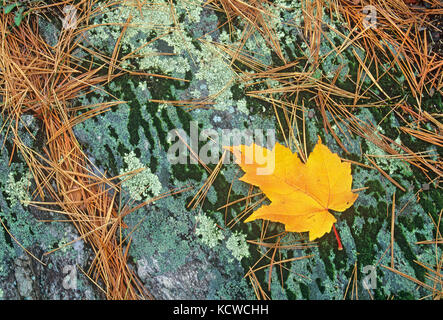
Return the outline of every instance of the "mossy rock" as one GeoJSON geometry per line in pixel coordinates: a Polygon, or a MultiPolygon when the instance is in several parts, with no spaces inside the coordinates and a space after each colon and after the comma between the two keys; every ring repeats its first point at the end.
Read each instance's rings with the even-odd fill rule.
{"type": "MultiPolygon", "coordinates": [[[[73,105],[85,105],[114,101],[114,96],[125,102],[98,116],[75,126],[74,131],[86,154],[100,171],[116,176],[126,167],[125,156],[132,152],[140,164],[148,168],[161,185],[161,192],[195,187],[155,201],[124,218],[132,238],[128,262],[136,271],[150,293],[158,299],[255,299],[253,288],[244,277],[264,251],[249,244],[249,254],[237,260],[226,241],[234,234],[240,232],[250,241],[260,239],[261,222],[239,223],[230,228],[226,223],[240,214],[245,207],[244,201],[236,203],[225,210],[220,208],[229,202],[248,196],[249,186],[237,180],[241,173],[239,167],[233,163],[224,165],[201,205],[194,208],[188,205],[210,174],[199,163],[173,164],[168,160],[168,150],[174,143],[168,134],[180,129],[190,136],[194,123],[200,131],[212,129],[222,138],[226,129],[249,130],[276,130],[276,140],[283,143],[284,139],[271,104],[245,95],[245,91],[238,81],[228,81],[233,77],[224,57],[213,52],[216,47],[199,43],[195,38],[216,27],[222,16],[207,9],[194,9],[186,16],[186,7],[177,6],[177,16],[183,25],[183,39],[172,34],[156,46],[149,47],[145,57],[131,60],[132,65],[142,68],[146,72],[155,72],[181,78],[186,81],[128,75],[118,77],[102,88],[79,98],[73,105]],[[195,231],[199,227],[196,217],[203,212],[220,228],[221,235],[217,245],[208,247],[195,231]],[[214,104],[192,110],[150,100],[186,100],[211,94],[224,88],[214,104]],[[159,48],[176,53],[175,57],[149,61],[146,57],[159,48]]],[[[339,250],[333,231],[319,239],[316,247],[294,250],[281,250],[280,260],[312,255],[312,257],[284,264],[284,268],[275,267],[261,269],[256,275],[265,291],[271,278],[269,297],[276,299],[341,299],[345,298],[376,299],[416,299],[427,296],[429,292],[383,266],[391,266],[391,208],[395,192],[394,268],[432,287],[424,269],[414,261],[434,265],[435,246],[416,243],[436,237],[434,224],[442,207],[441,192],[432,185],[417,198],[416,193],[427,180],[419,170],[394,160],[379,161],[379,165],[390,174],[406,191],[401,191],[375,169],[352,165],[353,189],[362,189],[355,204],[343,213],[334,213],[344,250],[339,250]],[[371,288],[365,289],[362,281],[369,276],[368,267],[373,267],[375,278],[371,288]],[[350,289],[354,278],[357,282],[357,291],[350,289]]],[[[44,267],[24,257],[25,253],[6,232],[0,230],[0,291],[5,299],[18,298],[15,288],[32,298],[103,298],[98,289],[79,274],[79,286],[76,291],[61,290],[64,266],[77,264],[86,269],[92,255],[87,246],[79,247],[71,246],[50,255],[44,267]],[[22,284],[11,285],[16,278],[22,279],[22,284]]],[[[70,242],[77,232],[60,222],[38,222],[39,219],[61,218],[10,200],[11,187],[5,183],[11,175],[19,182],[27,173],[24,160],[16,154],[11,167],[7,165],[13,144],[9,140],[0,154],[0,217],[13,235],[26,248],[38,256],[60,245],[60,238],[70,242]]],[[[343,150],[329,132],[325,130],[320,110],[312,104],[312,93],[303,93],[308,115],[305,122],[307,150],[311,151],[319,136],[328,147],[342,157],[365,163],[364,153],[383,152],[361,138],[334,130],[348,152],[343,150]]],[[[352,91],[358,65],[347,50],[342,58],[326,59],[317,76],[326,78],[342,65],[346,65],[350,79],[341,74],[338,81],[341,88],[352,91]]],[[[379,129],[392,139],[424,151],[427,147],[398,132],[398,119],[394,116],[382,122],[379,129]]],[[[293,39],[282,48],[290,59],[301,57],[306,49],[297,44],[301,28],[282,25],[279,29],[285,37],[293,39]]],[[[93,31],[90,36],[101,50],[111,50],[121,32],[116,26],[93,31]]],[[[122,54],[128,53],[148,39],[155,37],[155,29],[130,30],[122,42],[122,54]]],[[[353,111],[361,120],[379,123],[389,110],[389,106],[353,111]]],[[[268,47],[256,47],[254,55],[266,63],[278,63],[268,47]]],[[[96,23],[109,22],[123,18],[114,12],[97,18],[96,23]]],[[[36,150],[41,150],[43,142],[33,141],[23,129],[23,140],[36,150]]],[[[213,41],[224,41],[226,30],[221,29],[211,35],[213,41]]],[[[284,230],[282,225],[271,223],[268,232],[276,234],[284,230]]],[[[144,19],[133,12],[135,21],[156,17],[147,7],[144,19]]],[[[35,121],[31,127],[35,134],[41,134],[41,123],[35,121]]],[[[122,201],[131,202],[130,190],[123,189],[122,201]]],[[[288,12],[277,15],[283,22],[293,18],[288,12]]],[[[306,240],[306,234],[290,234],[291,239],[306,240]]],[[[301,9],[294,1],[284,1],[299,13],[301,9]]],[[[199,151],[208,143],[208,138],[198,142],[199,151]]],[[[43,25],[43,35],[54,28],[43,25]]],[[[404,94],[403,88],[395,87],[395,93],[404,94]]],[[[322,44],[322,51],[329,50],[330,44],[322,44]]],[[[277,114],[283,120],[285,113],[278,109],[277,114]]],[[[218,158],[224,152],[219,143],[218,158]]],[[[143,194],[145,201],[155,194],[143,194]]],[[[338,120],[336,125],[341,127],[347,124],[338,120]]],[[[212,162],[209,167],[212,171],[216,165],[212,162]]],[[[332,120],[332,115],[326,112],[326,117],[332,120]]],[[[284,127],[286,137],[288,128],[284,127]]]]}

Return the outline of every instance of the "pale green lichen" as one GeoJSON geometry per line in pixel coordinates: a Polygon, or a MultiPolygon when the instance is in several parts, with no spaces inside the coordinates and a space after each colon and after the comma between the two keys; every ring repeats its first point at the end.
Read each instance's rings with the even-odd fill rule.
{"type": "Polygon", "coordinates": [[[220,241],[224,239],[224,236],[221,230],[217,226],[215,222],[209,217],[204,214],[201,214],[196,217],[197,226],[195,231],[196,235],[200,237],[201,242],[208,246],[209,248],[213,248],[217,246],[220,241]]]}
{"type": "MultiPolygon", "coordinates": [[[[400,172],[407,176],[412,176],[412,171],[409,164],[406,162],[396,158],[394,158],[386,153],[386,152],[373,143],[369,141],[367,141],[368,150],[368,154],[372,156],[380,167],[385,170],[391,175],[395,172],[400,172]]],[[[400,154],[403,152],[395,145],[390,146],[400,154]]],[[[400,138],[399,136],[395,141],[397,144],[402,145],[400,138]]],[[[378,127],[376,132],[384,133],[382,128],[378,127]]],[[[366,163],[370,162],[366,159],[365,159],[366,163]]]]}
{"type": "Polygon", "coordinates": [[[246,241],[246,235],[240,232],[236,231],[230,236],[226,242],[226,246],[231,252],[235,259],[239,261],[250,256],[249,249],[249,247],[246,241]]]}
{"type": "Polygon", "coordinates": [[[227,55],[222,53],[211,42],[212,40],[208,35],[202,44],[201,51],[197,54],[200,61],[200,69],[194,74],[197,80],[205,81],[209,95],[214,98],[215,103],[214,107],[221,110],[225,110],[234,104],[232,93],[230,89],[234,82],[237,76],[236,75],[229,66],[227,55]]]}
{"type": "Polygon", "coordinates": [[[246,99],[242,99],[237,102],[237,106],[238,110],[246,114],[249,114],[249,109],[248,111],[246,99]]]}
{"type": "Polygon", "coordinates": [[[26,207],[31,199],[30,195],[28,191],[31,185],[31,181],[32,175],[28,172],[24,175],[17,181],[16,181],[14,172],[10,172],[8,177],[8,181],[5,187],[5,192],[8,194],[7,199],[11,202],[11,206],[15,206],[16,204],[21,203],[26,207]]]}
{"type": "Polygon", "coordinates": [[[187,1],[181,1],[171,10],[170,4],[165,1],[159,1],[155,3],[145,2],[140,8],[129,3],[117,6],[105,10],[106,15],[96,21],[97,25],[102,24],[113,24],[104,26],[99,26],[91,30],[89,40],[98,47],[106,49],[112,48],[120,35],[123,21],[131,17],[131,23],[127,28],[121,40],[122,51],[137,52],[137,59],[127,59],[123,66],[127,68],[133,68],[131,64],[135,62],[140,70],[161,72],[181,78],[192,69],[197,68],[193,73],[193,79],[188,93],[192,99],[200,99],[209,97],[214,101],[214,109],[225,110],[235,105],[230,88],[234,83],[237,76],[229,66],[229,56],[217,47],[212,36],[208,35],[195,44],[187,31],[191,23],[199,23],[204,1],[199,0],[187,1]],[[156,36],[160,38],[156,41],[146,44],[146,37],[155,38],[156,36]],[[166,55],[161,52],[168,51],[166,55]],[[185,22],[180,22],[182,17],[185,22]]]}
{"type": "Polygon", "coordinates": [[[123,157],[124,162],[127,164],[127,168],[119,170],[121,175],[126,175],[122,178],[123,182],[122,185],[123,189],[128,191],[132,199],[139,201],[148,201],[152,197],[158,196],[161,192],[162,186],[157,176],[152,173],[150,169],[145,167],[136,156],[134,152],[132,151],[123,157]],[[129,176],[131,171],[132,172],[140,169],[144,170],[133,175],[128,178],[127,173],[129,176]]]}

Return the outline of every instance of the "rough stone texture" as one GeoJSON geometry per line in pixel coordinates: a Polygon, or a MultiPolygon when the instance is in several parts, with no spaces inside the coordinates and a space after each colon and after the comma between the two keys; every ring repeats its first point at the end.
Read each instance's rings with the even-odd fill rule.
{"type": "Polygon", "coordinates": [[[14,261],[15,266],[14,267],[15,278],[17,282],[17,289],[20,296],[24,298],[27,297],[34,299],[37,297],[36,291],[34,291],[34,283],[33,278],[35,279],[32,268],[30,259],[28,255],[25,255],[18,258],[14,261]]]}
{"type": "Polygon", "coordinates": [[[189,262],[172,272],[163,273],[159,264],[153,259],[148,260],[142,259],[137,262],[137,272],[141,280],[145,282],[150,291],[154,293],[157,299],[206,299],[209,290],[199,292],[196,288],[209,289],[209,285],[215,277],[209,273],[204,272],[211,267],[207,262],[192,257],[189,262]]]}

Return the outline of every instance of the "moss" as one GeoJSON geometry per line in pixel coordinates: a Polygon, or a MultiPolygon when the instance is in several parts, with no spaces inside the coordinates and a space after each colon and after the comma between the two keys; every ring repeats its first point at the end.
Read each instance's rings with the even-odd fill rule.
{"type": "Polygon", "coordinates": [[[382,195],[384,191],[384,189],[381,184],[379,180],[369,180],[365,185],[365,187],[368,187],[369,193],[371,193],[376,199],[378,201],[382,199],[382,195]]]}
{"type": "Polygon", "coordinates": [[[237,101],[241,99],[245,96],[245,90],[242,88],[241,88],[239,84],[235,84],[237,85],[233,85],[230,89],[232,93],[233,99],[235,101],[237,101]]]}
{"type": "Polygon", "coordinates": [[[140,126],[140,122],[142,118],[139,104],[132,102],[134,103],[131,103],[130,111],[128,124],[127,124],[130,137],[130,140],[129,140],[132,145],[136,145],[138,144],[140,139],[138,131],[138,129],[140,126]]]}
{"type": "Polygon", "coordinates": [[[322,260],[325,266],[325,270],[327,275],[328,275],[329,279],[335,279],[335,268],[330,257],[331,257],[331,246],[327,243],[322,243],[322,244],[319,248],[320,259],[322,260]]]}
{"type": "Polygon", "coordinates": [[[108,157],[107,165],[108,165],[111,170],[111,172],[118,172],[115,158],[109,145],[105,144],[104,147],[107,153],[108,157]]]}
{"type": "Polygon", "coordinates": [[[315,281],[321,293],[324,293],[325,289],[324,285],[322,283],[322,279],[318,278],[316,278],[315,281]]]}
{"type": "Polygon", "coordinates": [[[421,267],[417,264],[413,262],[416,258],[416,257],[411,248],[410,241],[407,240],[405,233],[402,227],[400,226],[395,229],[394,236],[395,241],[397,244],[401,249],[405,257],[405,259],[413,269],[415,271],[415,275],[418,280],[424,282],[425,280],[425,269],[421,267]]]}
{"type": "MultiPolygon", "coordinates": [[[[229,190],[230,184],[223,175],[219,175],[213,184],[213,188],[214,188],[217,194],[217,201],[214,205],[214,207],[221,207],[226,204],[226,199],[227,195],[226,191],[229,190]]],[[[241,204],[237,204],[239,205],[234,205],[233,210],[237,209],[241,207],[241,204]]],[[[235,198],[237,196],[235,192],[231,192],[231,197],[235,198]]]]}
{"type": "Polygon", "coordinates": [[[383,224],[383,222],[377,209],[372,207],[365,208],[360,206],[358,209],[358,214],[364,218],[364,224],[361,229],[360,233],[355,231],[351,227],[351,233],[353,237],[356,247],[358,254],[358,260],[360,264],[364,266],[373,264],[376,258],[377,254],[377,246],[375,242],[377,235],[383,224]],[[374,219],[372,223],[368,221],[371,216],[374,219]]]}
{"type": "MultiPolygon", "coordinates": [[[[216,111],[201,109],[189,112],[184,108],[154,103],[149,100],[180,100],[215,93],[235,76],[227,73],[220,76],[226,57],[211,44],[204,44],[195,38],[227,21],[225,14],[205,8],[201,11],[193,1],[190,15],[186,15],[187,1],[174,1],[179,23],[169,35],[130,60],[133,67],[148,72],[183,77],[189,82],[154,77],[124,76],[115,79],[105,88],[113,95],[127,103],[113,107],[111,111],[80,124],[73,129],[95,162],[116,174],[125,169],[125,155],[133,152],[138,160],[136,168],[147,164],[164,187],[179,188],[193,183],[197,187],[203,184],[208,175],[199,164],[170,165],[163,156],[169,146],[165,133],[179,127],[189,132],[191,120],[198,120],[201,129],[208,127],[259,128],[276,126],[274,108],[269,103],[245,95],[244,89],[234,80],[216,102],[216,111]],[[175,54],[173,56],[152,58],[154,53],[164,50],[175,54]]],[[[285,264],[290,271],[283,270],[284,291],[280,289],[277,267],[272,274],[271,297],[295,299],[333,299],[342,298],[354,264],[358,265],[358,279],[362,278],[362,268],[379,260],[385,265],[389,255],[381,258],[390,242],[389,219],[386,215],[386,208],[396,188],[378,173],[355,165],[352,172],[354,177],[353,188],[364,188],[354,206],[338,216],[337,228],[345,249],[339,252],[333,231],[318,240],[318,248],[282,251],[283,260],[313,253],[313,258],[285,264]]],[[[197,212],[186,206],[195,195],[195,190],[156,201],[153,206],[141,209],[125,218],[134,239],[130,251],[131,259],[152,258],[161,265],[160,273],[177,270],[196,258],[209,263],[206,272],[212,277],[207,296],[218,299],[254,298],[252,288],[243,278],[247,268],[261,257],[261,251],[241,249],[244,239],[234,239],[241,232],[248,239],[258,239],[261,232],[261,222],[239,223],[231,229],[213,233],[218,245],[209,247],[199,240],[203,228],[193,221],[197,212]],[[233,255],[230,249],[241,253],[243,266],[233,255]],[[235,245],[228,244],[232,237],[235,245]]],[[[405,272],[423,279],[423,274],[412,261],[432,256],[431,250],[414,245],[415,241],[433,238],[433,226],[425,213],[437,220],[443,201],[438,190],[431,186],[430,190],[421,193],[419,203],[410,203],[398,218],[396,228],[396,263],[405,272]]],[[[160,0],[155,9],[150,1],[143,6],[143,17],[134,9],[123,8],[97,18],[96,22],[120,22],[127,14],[133,13],[135,23],[144,23],[144,27],[132,25],[122,41],[122,55],[159,35],[159,30],[172,27],[167,1],[160,0]],[[147,19],[158,22],[161,29],[146,25],[147,19]]],[[[361,162],[364,153],[381,152],[360,138],[335,132],[352,154],[344,154],[333,138],[323,129],[321,110],[314,106],[314,93],[302,92],[297,96],[314,115],[306,118],[307,148],[311,151],[319,136],[332,150],[349,159],[361,162]]],[[[283,48],[288,60],[300,62],[288,71],[312,70],[313,63],[305,58],[299,34],[303,21],[300,2],[295,0],[275,0],[278,5],[289,6],[294,10],[275,9],[277,36],[284,39],[283,48]],[[297,26],[280,23],[292,19],[297,26]]],[[[30,225],[31,215],[18,203],[13,211],[3,186],[0,198],[1,216],[5,223],[24,244],[31,246],[37,238],[43,238],[44,247],[56,248],[65,233],[47,236],[48,224],[30,225]]],[[[336,85],[354,93],[359,65],[352,52],[353,48],[363,60],[366,54],[351,45],[340,58],[332,55],[322,61],[314,77],[328,82],[341,65],[345,66],[336,85]],[[349,78],[343,77],[347,70],[349,78]]],[[[224,226],[224,210],[215,211],[226,203],[227,193],[239,167],[232,165],[223,167],[200,210],[212,218],[214,223],[224,226]]],[[[417,298],[421,291],[407,291],[412,286],[408,281],[383,269],[377,268],[377,289],[372,293],[376,299],[385,299],[392,296],[401,299],[417,298]]],[[[397,207],[402,208],[414,193],[408,187],[419,188],[427,180],[418,169],[402,167],[390,160],[378,164],[409,190],[404,193],[396,189],[397,207]]],[[[430,146],[398,131],[401,121],[392,115],[380,123],[378,131],[414,150],[425,151],[430,146]]],[[[264,44],[261,36],[255,33],[246,44],[253,56],[265,64],[281,65],[279,58],[264,44]]],[[[92,41],[105,52],[111,50],[121,32],[121,27],[108,27],[90,33],[92,41]]],[[[357,117],[378,124],[398,100],[394,99],[379,108],[361,108],[352,111],[357,117]]],[[[0,261],[11,259],[20,250],[6,232],[0,232],[0,261]]],[[[227,23],[205,40],[234,46],[240,35],[234,31],[232,40],[226,37],[229,31],[227,23]]],[[[79,99],[78,104],[109,102],[112,98],[98,90],[79,99]]],[[[234,201],[246,196],[249,185],[234,180],[229,200],[234,201]]],[[[442,98],[437,94],[433,98],[423,97],[424,105],[437,112],[442,98]]],[[[393,70],[394,80],[386,76],[378,81],[385,88],[391,88],[399,77],[398,70],[393,70]]],[[[244,209],[244,201],[228,207],[228,221],[244,209]]],[[[325,32],[338,47],[344,42],[325,25],[325,32]]],[[[272,223],[268,230],[271,235],[284,231],[284,225],[272,223]]],[[[388,94],[405,96],[407,88],[396,85],[388,94]]],[[[262,284],[268,281],[268,268],[255,273],[262,284]]],[[[19,165],[11,169],[18,182],[24,173],[19,165]]],[[[0,177],[6,182],[9,169],[4,169],[0,160],[0,177]]],[[[327,41],[322,41],[321,50],[324,55],[331,49],[327,41]]],[[[365,103],[378,100],[376,95],[368,91],[365,103]]],[[[260,90],[268,87],[265,83],[252,86],[247,90],[260,90]]],[[[234,28],[243,29],[242,19],[234,19],[234,28]]],[[[338,103],[349,104],[353,100],[334,97],[338,103]]],[[[44,145],[44,139],[28,139],[30,143],[44,145]]],[[[362,91],[373,84],[367,76],[362,91]]],[[[282,108],[276,108],[279,119],[285,118],[282,108]]],[[[277,141],[284,141],[283,133],[277,130],[277,141]]],[[[236,68],[249,71],[248,67],[236,62],[236,68]]],[[[12,152],[13,144],[7,140],[6,151],[12,152]]],[[[23,161],[17,154],[12,161],[17,164],[23,161]]],[[[370,298],[365,291],[359,291],[359,297],[370,298]]],[[[301,239],[298,234],[291,234],[292,239],[301,239]]],[[[278,83],[270,82],[272,88],[279,87],[278,83]]],[[[286,137],[289,130],[283,122],[286,137]]],[[[325,20],[326,25],[337,22],[325,20]]],[[[8,162],[7,156],[1,161],[8,162]]]]}
{"type": "Polygon", "coordinates": [[[421,197],[420,198],[420,203],[422,206],[424,211],[430,213],[435,221],[438,221],[438,214],[442,207],[443,209],[443,200],[441,196],[441,192],[436,188],[425,192],[423,192],[421,197]]]}
{"type": "Polygon", "coordinates": [[[300,283],[300,288],[302,296],[305,299],[309,299],[310,290],[308,286],[303,283],[300,283]]]}
{"type": "Polygon", "coordinates": [[[401,291],[396,294],[395,294],[394,298],[398,300],[416,300],[416,299],[412,293],[410,292],[401,291]]]}
{"type": "Polygon", "coordinates": [[[168,115],[167,109],[165,108],[161,110],[161,118],[164,123],[166,123],[168,132],[176,128],[172,122],[168,115]]]}
{"type": "Polygon", "coordinates": [[[200,181],[202,178],[204,172],[199,165],[191,164],[187,164],[183,165],[179,164],[171,165],[171,166],[174,179],[176,179],[183,182],[188,181],[191,179],[196,181],[200,181]]]}

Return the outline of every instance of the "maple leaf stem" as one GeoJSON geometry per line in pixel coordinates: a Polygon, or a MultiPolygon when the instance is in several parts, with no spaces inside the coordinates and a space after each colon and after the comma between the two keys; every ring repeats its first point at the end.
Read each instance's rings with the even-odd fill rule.
{"type": "Polygon", "coordinates": [[[338,244],[338,250],[342,251],[341,250],[343,249],[341,241],[338,233],[335,227],[335,224],[333,224],[333,228],[338,244]]]}

